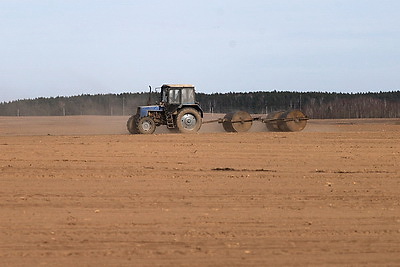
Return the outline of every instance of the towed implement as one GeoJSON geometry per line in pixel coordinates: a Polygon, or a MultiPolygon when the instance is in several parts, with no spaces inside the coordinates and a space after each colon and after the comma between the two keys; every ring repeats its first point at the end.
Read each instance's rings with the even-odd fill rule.
{"type": "Polygon", "coordinates": [[[225,131],[230,132],[246,132],[250,129],[254,121],[259,121],[266,124],[267,129],[270,131],[294,132],[303,130],[307,123],[308,118],[299,110],[282,111],[271,113],[266,116],[253,116],[245,111],[239,111],[227,114],[223,117],[215,120],[203,121],[203,111],[200,106],[195,100],[195,89],[193,85],[184,85],[180,84],[176,85],[166,84],[161,87],[160,102],[156,105],[139,106],[135,115],[131,116],[127,122],[127,129],[132,134],[153,134],[157,126],[165,125],[171,132],[194,133],[198,132],[202,124],[218,122],[221,123],[225,131]]]}
{"type": "Polygon", "coordinates": [[[266,117],[258,116],[252,116],[247,112],[243,111],[239,111],[232,113],[227,114],[222,118],[217,119],[203,122],[203,124],[215,122],[222,123],[225,131],[230,132],[245,132],[249,131],[252,126],[253,121],[260,121],[266,124],[267,129],[270,131],[279,132],[294,132],[301,131],[305,128],[308,119],[301,111],[297,110],[292,110],[288,111],[281,111],[268,114],[266,117]]]}

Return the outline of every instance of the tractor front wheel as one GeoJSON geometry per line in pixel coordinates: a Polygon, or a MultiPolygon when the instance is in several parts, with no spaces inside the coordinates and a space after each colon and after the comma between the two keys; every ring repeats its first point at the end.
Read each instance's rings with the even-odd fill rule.
{"type": "Polygon", "coordinates": [[[201,126],[202,122],[201,116],[197,110],[193,108],[182,108],[184,109],[180,110],[176,118],[176,124],[179,131],[179,132],[184,133],[194,133],[198,132],[201,126]]]}
{"type": "Polygon", "coordinates": [[[139,119],[139,120],[137,123],[138,132],[141,134],[150,134],[154,133],[155,129],[156,129],[156,125],[154,121],[151,117],[146,116],[139,119]]]}
{"type": "Polygon", "coordinates": [[[132,134],[138,134],[139,132],[138,133],[137,123],[138,115],[133,115],[135,116],[131,116],[128,120],[127,123],[127,127],[128,131],[132,134]]]}

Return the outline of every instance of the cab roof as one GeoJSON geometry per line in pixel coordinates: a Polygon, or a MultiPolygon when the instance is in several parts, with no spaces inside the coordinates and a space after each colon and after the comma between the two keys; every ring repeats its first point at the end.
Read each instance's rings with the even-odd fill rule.
{"type": "Polygon", "coordinates": [[[162,85],[162,87],[177,88],[185,88],[189,87],[190,88],[194,88],[194,85],[184,84],[166,84],[162,85]]]}

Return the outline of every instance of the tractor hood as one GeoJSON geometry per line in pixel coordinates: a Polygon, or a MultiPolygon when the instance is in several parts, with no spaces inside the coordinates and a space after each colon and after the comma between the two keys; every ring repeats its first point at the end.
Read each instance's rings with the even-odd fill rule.
{"type": "Polygon", "coordinates": [[[148,113],[153,111],[155,112],[164,111],[164,107],[156,105],[152,105],[154,106],[142,106],[138,107],[137,112],[138,115],[139,113],[141,118],[142,117],[148,116],[148,113]]]}

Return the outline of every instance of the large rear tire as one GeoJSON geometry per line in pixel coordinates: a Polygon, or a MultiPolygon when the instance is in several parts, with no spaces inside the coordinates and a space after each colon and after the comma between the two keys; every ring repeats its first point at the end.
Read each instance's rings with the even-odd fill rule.
{"type": "Polygon", "coordinates": [[[184,133],[197,133],[201,127],[202,123],[202,119],[201,116],[197,110],[193,108],[182,108],[184,109],[180,110],[176,118],[176,124],[179,131],[179,132],[184,133]]]}
{"type": "Polygon", "coordinates": [[[138,132],[142,134],[150,134],[154,133],[155,129],[156,129],[156,125],[154,121],[151,117],[146,116],[139,119],[137,123],[138,132]]]}

